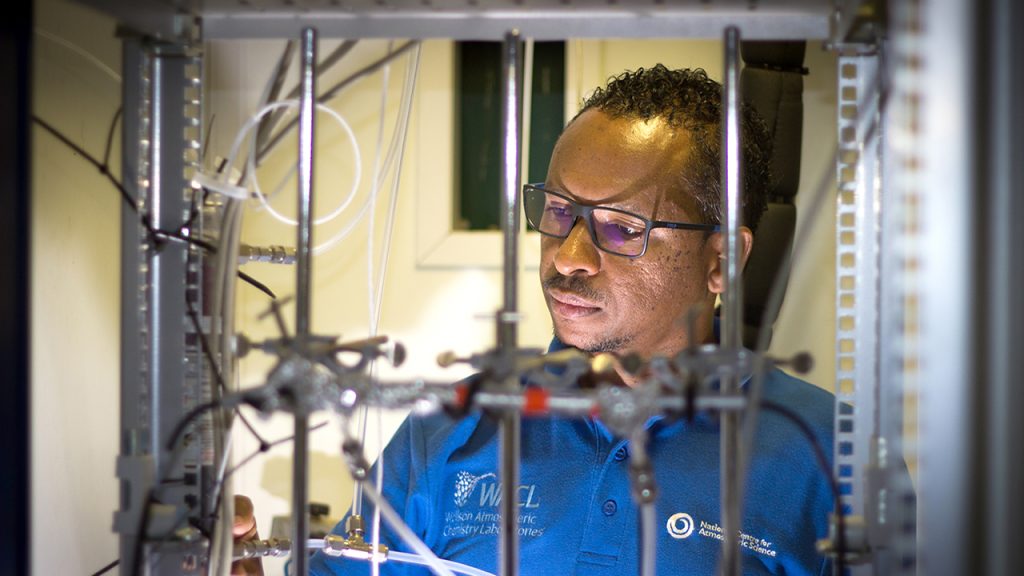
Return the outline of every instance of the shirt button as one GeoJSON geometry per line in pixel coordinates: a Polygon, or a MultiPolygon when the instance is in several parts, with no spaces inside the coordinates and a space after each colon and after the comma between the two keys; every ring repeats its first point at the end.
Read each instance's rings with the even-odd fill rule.
{"type": "Polygon", "coordinates": [[[624,446],[615,451],[614,458],[617,461],[621,461],[625,460],[628,456],[628,449],[624,446]]]}
{"type": "Polygon", "coordinates": [[[607,499],[603,504],[602,508],[602,512],[607,516],[611,516],[615,514],[617,510],[617,503],[611,499],[607,499]]]}

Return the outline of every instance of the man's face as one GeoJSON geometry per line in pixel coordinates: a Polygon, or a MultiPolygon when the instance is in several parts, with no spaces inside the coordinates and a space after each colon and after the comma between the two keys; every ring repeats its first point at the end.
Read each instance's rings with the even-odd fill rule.
{"type": "MultiPolygon", "coordinates": [[[[580,220],[565,239],[542,236],[541,280],[556,334],[564,343],[592,352],[638,353],[643,357],[676,354],[691,341],[687,333],[688,315],[693,314],[696,343],[710,338],[710,311],[720,287],[719,234],[706,241],[704,232],[658,228],[651,230],[645,255],[633,259],[603,252],[594,245],[585,223],[580,220]]],[[[574,121],[562,135],[553,152],[545,188],[563,193],[581,204],[610,206],[638,214],[646,218],[679,222],[698,222],[690,193],[682,189],[679,175],[688,158],[691,138],[684,129],[673,129],[660,119],[647,121],[612,118],[597,110],[589,110],[574,121]]]]}

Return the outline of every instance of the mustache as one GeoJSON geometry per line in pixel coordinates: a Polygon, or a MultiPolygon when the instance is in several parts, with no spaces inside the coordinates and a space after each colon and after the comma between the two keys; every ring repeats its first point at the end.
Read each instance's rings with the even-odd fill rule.
{"type": "Polygon", "coordinates": [[[545,290],[554,289],[573,294],[585,299],[598,303],[602,302],[603,298],[601,293],[591,286],[585,278],[578,276],[565,276],[556,272],[551,276],[542,280],[542,286],[545,290]]]}

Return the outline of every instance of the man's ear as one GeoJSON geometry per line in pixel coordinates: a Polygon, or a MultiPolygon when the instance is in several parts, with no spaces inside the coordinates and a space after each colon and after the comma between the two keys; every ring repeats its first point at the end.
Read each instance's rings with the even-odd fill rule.
{"type": "MultiPolygon", "coordinates": [[[[725,276],[726,272],[725,259],[726,238],[723,232],[716,232],[709,237],[706,243],[706,259],[708,270],[708,288],[711,293],[722,294],[725,288],[725,276]]],[[[738,237],[740,244],[740,271],[744,268],[750,255],[753,244],[753,232],[748,228],[743,226],[738,229],[738,237]]]]}

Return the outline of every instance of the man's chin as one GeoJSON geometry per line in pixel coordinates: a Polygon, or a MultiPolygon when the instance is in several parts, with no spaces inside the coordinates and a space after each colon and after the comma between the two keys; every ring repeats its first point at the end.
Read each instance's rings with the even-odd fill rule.
{"type": "Polygon", "coordinates": [[[585,338],[576,330],[570,329],[564,326],[561,326],[556,322],[553,328],[555,336],[562,344],[584,350],[587,343],[585,338]]]}
{"type": "Polygon", "coordinates": [[[577,329],[571,329],[556,324],[554,328],[555,337],[564,344],[592,354],[603,353],[619,353],[629,344],[630,339],[606,334],[596,329],[584,332],[577,329]]]}

